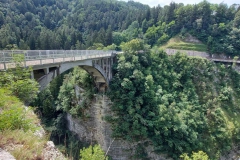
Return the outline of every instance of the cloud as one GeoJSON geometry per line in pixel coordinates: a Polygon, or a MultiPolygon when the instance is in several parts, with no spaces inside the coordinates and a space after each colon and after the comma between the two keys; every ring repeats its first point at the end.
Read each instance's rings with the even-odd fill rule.
{"type": "MultiPolygon", "coordinates": [[[[133,1],[139,2],[143,4],[146,4],[152,7],[155,6],[159,5],[158,4],[163,7],[165,5],[169,5],[173,0],[135,0],[133,1]]],[[[235,3],[238,4],[239,4],[239,0],[228,0],[224,2],[225,1],[213,0],[208,0],[208,2],[213,3],[219,4],[219,3],[223,2],[228,4],[229,6],[235,3]]],[[[174,0],[174,2],[177,3],[184,3],[185,5],[188,4],[197,4],[203,1],[201,0],[185,0],[184,2],[181,0],[174,0]]],[[[127,1],[129,0],[125,0],[123,1],[127,1]]]]}

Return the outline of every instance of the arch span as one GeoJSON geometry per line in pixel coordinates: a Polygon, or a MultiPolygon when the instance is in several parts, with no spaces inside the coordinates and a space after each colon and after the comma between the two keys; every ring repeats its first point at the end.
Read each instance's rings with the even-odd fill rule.
{"type": "Polygon", "coordinates": [[[88,72],[93,78],[95,82],[97,88],[100,89],[101,86],[105,86],[108,87],[110,78],[112,77],[111,74],[111,64],[107,65],[106,64],[107,63],[101,63],[105,65],[103,65],[101,66],[98,61],[102,61],[105,60],[109,61],[108,58],[107,59],[97,60],[85,60],[72,62],[68,62],[62,63],[55,67],[56,69],[47,73],[47,74],[38,79],[38,83],[40,84],[40,91],[47,87],[47,86],[56,76],[61,74],[66,71],[75,67],[78,66],[82,68],[88,72]]]}

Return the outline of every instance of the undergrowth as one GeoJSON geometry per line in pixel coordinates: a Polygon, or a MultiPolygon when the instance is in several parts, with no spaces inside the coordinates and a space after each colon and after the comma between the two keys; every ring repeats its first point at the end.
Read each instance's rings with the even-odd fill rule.
{"type": "Polygon", "coordinates": [[[34,134],[32,131],[28,131],[26,132],[22,130],[16,129],[18,130],[5,130],[1,132],[0,133],[0,148],[3,148],[7,150],[18,160],[35,160],[42,159],[42,153],[45,145],[47,141],[47,139],[43,139],[35,135],[34,134]]]}
{"type": "Polygon", "coordinates": [[[47,138],[41,138],[33,134],[39,128],[38,124],[40,123],[37,117],[30,108],[26,108],[20,100],[11,94],[13,93],[7,89],[1,88],[0,91],[0,143],[0,147],[8,151],[17,159],[26,160],[24,159],[32,160],[41,159],[44,146],[46,144],[47,138]]]}

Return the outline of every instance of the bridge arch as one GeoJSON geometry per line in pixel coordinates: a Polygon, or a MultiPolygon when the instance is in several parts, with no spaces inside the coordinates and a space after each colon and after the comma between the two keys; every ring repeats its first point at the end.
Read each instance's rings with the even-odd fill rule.
{"type": "Polygon", "coordinates": [[[94,60],[85,60],[81,61],[71,62],[62,63],[57,66],[51,66],[55,68],[56,69],[49,72],[37,80],[40,85],[40,91],[44,89],[55,77],[61,74],[66,71],[71,69],[77,66],[80,67],[89,73],[93,78],[97,88],[100,89],[102,88],[100,87],[107,87],[109,86],[109,82],[112,76],[111,69],[112,63],[110,63],[107,65],[102,66],[98,63],[101,61],[111,61],[113,62],[112,58],[104,58],[106,59],[94,60]]]}

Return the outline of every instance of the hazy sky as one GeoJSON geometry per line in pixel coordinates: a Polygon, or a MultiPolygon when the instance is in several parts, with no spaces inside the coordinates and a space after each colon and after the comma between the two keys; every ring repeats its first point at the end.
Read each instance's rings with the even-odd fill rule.
{"type": "MultiPolygon", "coordinates": [[[[155,6],[157,6],[159,3],[161,6],[168,5],[173,1],[177,3],[192,4],[196,4],[202,1],[203,0],[134,0],[135,2],[139,2],[143,4],[147,4],[152,7],[155,6]]],[[[218,4],[222,2],[227,3],[229,6],[235,3],[238,4],[240,4],[240,1],[238,0],[228,0],[224,1],[214,0],[208,0],[208,2],[212,3],[216,3],[218,4]]],[[[127,0],[122,0],[125,1],[129,1],[127,0]]]]}

